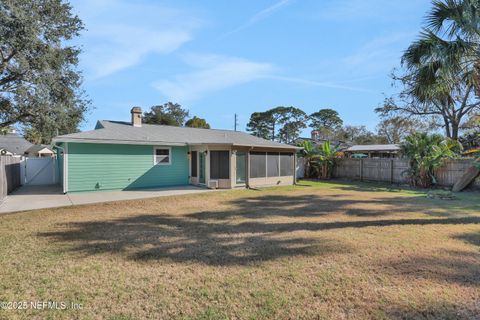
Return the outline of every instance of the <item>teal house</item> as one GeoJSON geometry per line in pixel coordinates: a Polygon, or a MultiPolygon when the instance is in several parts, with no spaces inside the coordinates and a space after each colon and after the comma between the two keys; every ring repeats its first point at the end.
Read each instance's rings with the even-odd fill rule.
{"type": "Polygon", "coordinates": [[[57,150],[58,169],[64,193],[71,192],[113,190],[124,190],[179,186],[191,184],[213,188],[255,187],[293,184],[295,180],[296,147],[266,140],[241,132],[225,130],[191,128],[143,124],[141,107],[134,107],[131,111],[131,122],[107,121],[98,121],[94,130],[58,136],[53,140],[57,150]]]}

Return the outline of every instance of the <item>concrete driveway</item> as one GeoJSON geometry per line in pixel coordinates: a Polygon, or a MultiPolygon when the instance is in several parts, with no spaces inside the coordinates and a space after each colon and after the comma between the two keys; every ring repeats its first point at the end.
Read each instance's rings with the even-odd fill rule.
{"type": "Polygon", "coordinates": [[[165,196],[180,195],[215,191],[209,189],[192,186],[182,186],[166,188],[145,189],[132,191],[110,191],[84,192],[63,194],[61,186],[55,185],[42,186],[23,186],[9,195],[0,206],[0,213],[6,213],[20,211],[49,208],[115,201],[151,198],[165,196]]]}

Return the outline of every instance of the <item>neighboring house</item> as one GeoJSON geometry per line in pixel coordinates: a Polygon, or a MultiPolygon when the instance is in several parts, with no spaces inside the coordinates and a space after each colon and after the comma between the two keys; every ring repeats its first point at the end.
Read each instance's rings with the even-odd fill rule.
{"type": "Polygon", "coordinates": [[[304,141],[310,141],[317,147],[321,147],[324,143],[328,141],[333,146],[339,149],[339,151],[342,151],[346,149],[352,145],[345,142],[346,141],[334,140],[322,139],[320,136],[319,132],[317,130],[313,130],[312,132],[311,130],[311,136],[310,138],[304,137],[300,137],[296,139],[293,143],[295,145],[301,144],[304,141]]]}
{"type": "Polygon", "coordinates": [[[43,145],[35,145],[29,142],[25,139],[15,133],[11,133],[4,135],[0,135],[0,154],[3,155],[17,156],[38,157],[54,157],[55,153],[50,147],[43,145]]]}
{"type": "Polygon", "coordinates": [[[52,158],[55,156],[55,152],[49,147],[44,145],[33,145],[28,149],[26,150],[25,155],[29,157],[41,157],[39,158],[48,157],[52,158]]]}
{"type": "Polygon", "coordinates": [[[400,146],[396,144],[387,144],[383,145],[355,145],[348,148],[344,151],[346,157],[353,158],[395,158],[399,156],[400,146]]]}
{"type": "Polygon", "coordinates": [[[33,144],[29,142],[22,137],[14,133],[10,133],[5,135],[0,135],[0,154],[4,155],[19,156],[24,156],[27,150],[33,146],[33,144]]]}
{"type": "Polygon", "coordinates": [[[246,133],[226,130],[205,129],[142,124],[140,108],[136,107],[131,110],[132,122],[99,121],[94,130],[54,137],[64,192],[122,189],[130,189],[185,185],[190,184],[221,188],[252,187],[293,184],[295,180],[295,164],[297,147],[265,140],[246,133]]]}

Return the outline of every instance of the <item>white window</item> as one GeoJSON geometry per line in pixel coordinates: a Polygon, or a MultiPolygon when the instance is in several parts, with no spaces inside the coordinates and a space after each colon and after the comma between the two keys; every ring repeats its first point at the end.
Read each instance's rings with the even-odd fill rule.
{"type": "Polygon", "coordinates": [[[154,164],[157,165],[170,165],[171,163],[171,148],[161,147],[158,147],[154,148],[154,164]]]}

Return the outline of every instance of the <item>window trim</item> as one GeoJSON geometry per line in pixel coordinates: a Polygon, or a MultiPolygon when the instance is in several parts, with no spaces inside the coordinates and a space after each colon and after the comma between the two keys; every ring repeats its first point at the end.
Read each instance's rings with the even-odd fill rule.
{"type": "Polygon", "coordinates": [[[153,162],[154,166],[161,165],[159,166],[170,165],[172,164],[172,148],[170,147],[155,146],[153,149],[153,162]],[[169,152],[169,162],[165,162],[163,163],[159,162],[158,164],[156,161],[156,150],[168,150],[169,152]]]}

